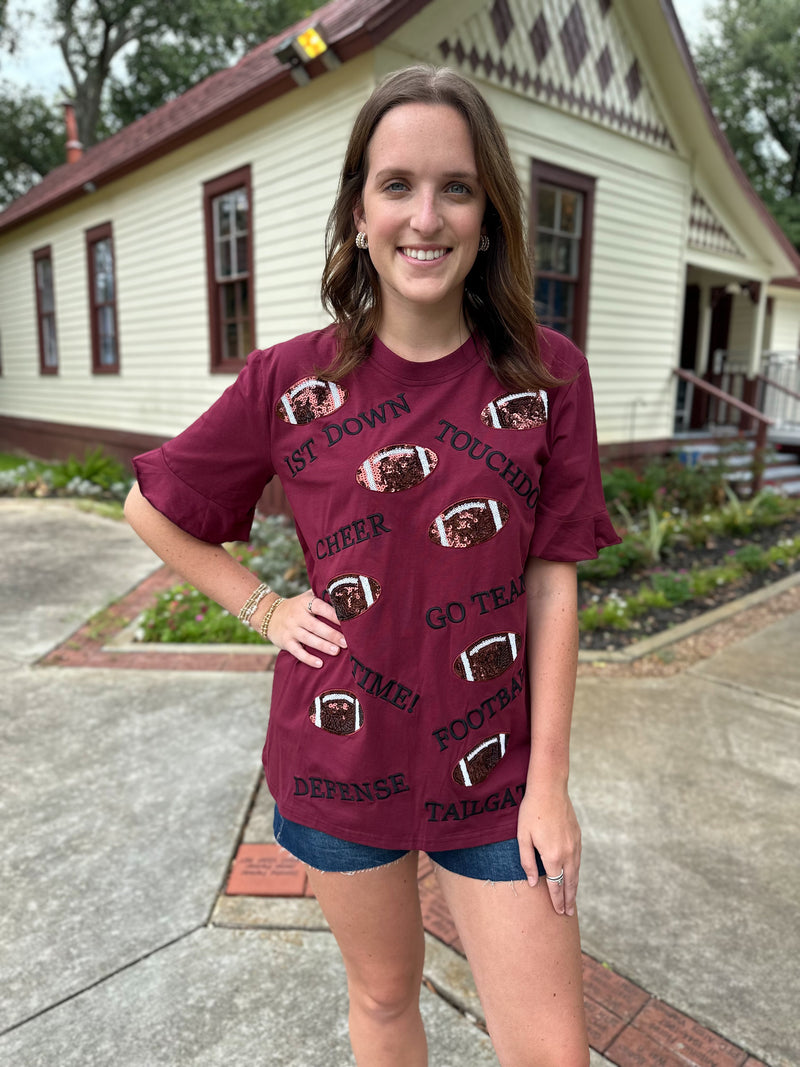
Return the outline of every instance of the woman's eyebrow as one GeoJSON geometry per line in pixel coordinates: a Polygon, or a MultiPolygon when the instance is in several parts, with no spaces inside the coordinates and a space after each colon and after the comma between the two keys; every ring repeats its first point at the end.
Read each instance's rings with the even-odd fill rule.
{"type": "MultiPolygon", "coordinates": [[[[383,169],[375,174],[374,179],[377,182],[381,182],[390,178],[406,178],[414,176],[414,171],[409,169],[400,167],[396,168],[389,167],[383,169]]],[[[453,171],[451,172],[446,172],[440,176],[443,180],[452,181],[456,180],[463,181],[469,181],[474,183],[478,181],[478,177],[476,173],[471,171],[453,171]]]]}

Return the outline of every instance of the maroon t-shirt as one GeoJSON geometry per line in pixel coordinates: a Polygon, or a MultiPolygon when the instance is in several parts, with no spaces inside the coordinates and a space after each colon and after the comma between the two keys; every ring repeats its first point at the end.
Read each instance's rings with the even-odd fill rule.
{"type": "Polygon", "coordinates": [[[143,493],[154,506],[187,532],[212,543],[247,539],[256,504],[269,478],[279,477],[291,505],[314,593],[335,606],[349,648],[315,670],[282,651],[276,665],[264,764],[270,789],[284,817],[352,841],[390,848],[445,849],[513,838],[529,760],[530,728],[525,656],[526,608],[523,572],[529,555],[563,562],[595,557],[599,548],[619,541],[608,518],[601,489],[591,388],[586,360],[568,339],[547,329],[541,332],[542,359],[567,384],[545,392],[509,392],[497,382],[472,340],[441,360],[422,364],[401,359],[377,339],[367,362],[337,385],[319,382],[313,370],[329,365],[334,355],[334,332],[330,327],[252,354],[238,378],[200,419],[164,447],[136,458],[135,467],[143,493]]]}

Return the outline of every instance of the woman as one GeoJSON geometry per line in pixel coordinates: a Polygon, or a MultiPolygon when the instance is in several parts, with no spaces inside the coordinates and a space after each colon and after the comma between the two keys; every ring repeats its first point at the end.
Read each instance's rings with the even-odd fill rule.
{"type": "Polygon", "coordinates": [[[356,118],[330,223],[322,293],[335,325],[253,354],[236,382],[200,420],[164,448],[136,458],[138,479],[125,509],[134,528],[176,570],[283,650],[277,661],[264,764],[276,806],[275,839],[307,865],[311,884],[340,947],[348,976],[351,1042],[359,1066],[426,1065],[426,1042],[419,1009],[424,943],[416,876],[418,849],[429,852],[471,965],[499,1060],[506,1067],[588,1064],[576,902],[581,837],[567,790],[569,737],[577,654],[576,561],[617,540],[605,510],[599,477],[591,392],[585,360],[567,339],[536,326],[518,183],[497,119],[473,85],[451,71],[416,66],[387,77],[356,118]],[[307,594],[283,601],[218,546],[225,540],[245,539],[263,485],[278,475],[292,507],[313,586],[307,594]]]}

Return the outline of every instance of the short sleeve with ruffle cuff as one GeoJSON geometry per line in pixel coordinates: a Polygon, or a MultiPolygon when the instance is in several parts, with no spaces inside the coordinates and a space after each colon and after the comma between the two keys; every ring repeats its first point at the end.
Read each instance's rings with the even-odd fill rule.
{"type": "Polygon", "coordinates": [[[536,527],[529,554],[553,562],[573,562],[597,558],[600,549],[621,542],[605,509],[593,516],[571,521],[537,507],[536,527]]]}
{"type": "MultiPolygon", "coordinates": [[[[597,557],[600,549],[620,542],[607,513],[600,471],[592,390],[587,361],[575,346],[565,338],[548,331],[544,341],[552,351],[551,370],[565,380],[565,384],[549,391],[546,458],[542,469],[535,527],[529,550],[531,556],[559,562],[574,562],[597,557]]],[[[543,356],[547,359],[547,352],[543,344],[543,356]]]]}
{"type": "Polygon", "coordinates": [[[216,544],[234,540],[247,540],[259,498],[274,472],[270,454],[270,427],[260,372],[265,353],[254,352],[236,380],[198,420],[176,437],[159,448],[135,457],[133,464],[142,494],[159,511],[184,531],[201,540],[216,544]]]}

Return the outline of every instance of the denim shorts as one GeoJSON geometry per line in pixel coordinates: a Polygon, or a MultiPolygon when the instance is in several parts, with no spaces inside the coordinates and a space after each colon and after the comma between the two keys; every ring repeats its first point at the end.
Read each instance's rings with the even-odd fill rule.
{"type": "MultiPolygon", "coordinates": [[[[394,862],[404,857],[410,850],[381,848],[353,843],[285,819],[275,806],[273,823],[275,839],[286,851],[313,869],[326,872],[353,873],[377,868],[394,862]]],[[[521,865],[518,843],[515,838],[501,842],[446,850],[428,851],[427,854],[434,863],[453,873],[480,880],[502,882],[527,880],[527,875],[521,865]]],[[[545,876],[544,867],[537,850],[536,858],[539,875],[545,876]]]]}

